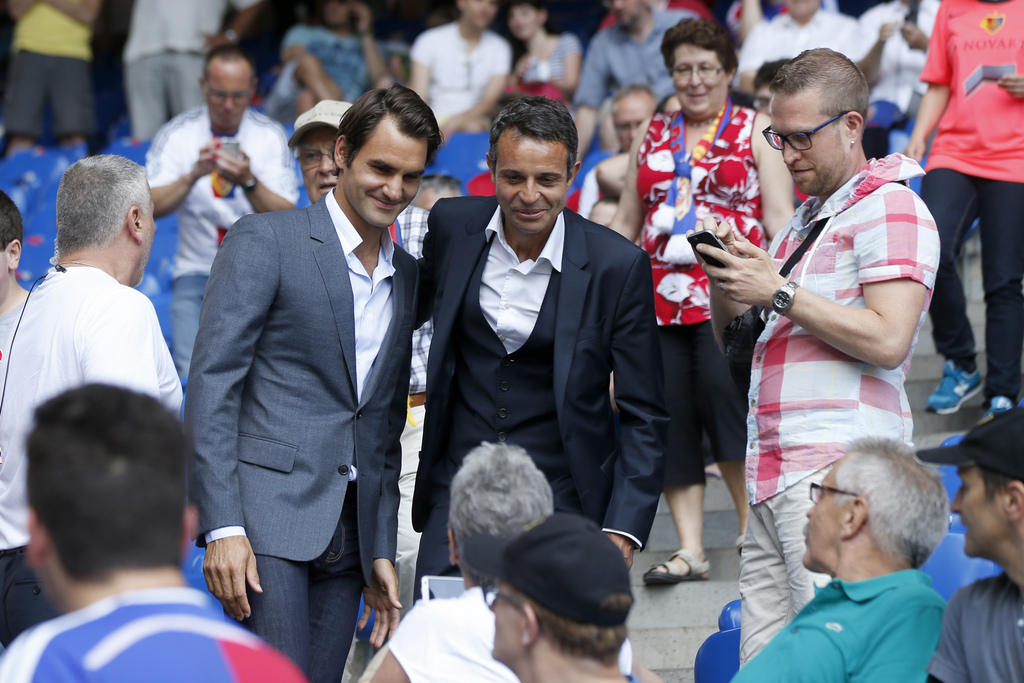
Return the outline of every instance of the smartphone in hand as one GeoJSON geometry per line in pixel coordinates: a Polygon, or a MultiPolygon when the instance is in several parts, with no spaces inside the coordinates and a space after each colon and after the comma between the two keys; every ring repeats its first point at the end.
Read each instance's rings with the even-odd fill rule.
{"type": "Polygon", "coordinates": [[[686,235],[691,247],[709,264],[716,267],[727,267],[724,263],[702,252],[698,252],[696,248],[698,244],[705,244],[727,251],[724,244],[716,234],[710,231],[705,230],[691,232],[686,235]]]}

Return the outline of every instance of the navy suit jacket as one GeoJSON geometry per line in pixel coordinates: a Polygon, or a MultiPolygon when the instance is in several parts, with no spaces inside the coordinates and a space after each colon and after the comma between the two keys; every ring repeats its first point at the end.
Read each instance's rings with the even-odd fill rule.
{"type": "Polygon", "coordinates": [[[360,555],[365,578],[370,579],[373,558],[395,559],[397,541],[398,479],[401,467],[400,436],[405,425],[417,277],[415,260],[396,246],[392,286],[393,317],[361,396],[357,398],[353,298],[345,254],[323,198],[309,208],[245,216],[230,229],[215,260],[207,286],[189,378],[185,418],[194,436],[196,456],[189,490],[200,511],[199,534],[224,526],[243,525],[255,553],[299,561],[312,561],[326,549],[336,529],[345,498],[350,465],[358,466],[357,506],[360,555]]]}
{"type": "MultiPolygon", "coordinates": [[[[650,256],[618,234],[565,209],[565,237],[557,303],[553,385],[562,443],[585,514],[604,528],[627,532],[646,544],[663,485],[668,423],[664,399],[663,368],[655,314],[650,256]],[[616,437],[609,391],[609,376],[615,371],[615,395],[620,414],[621,438],[616,437]]],[[[434,328],[427,373],[427,409],[413,508],[413,526],[422,530],[432,506],[431,472],[444,464],[451,413],[452,381],[456,365],[453,341],[460,309],[475,266],[488,243],[486,228],[498,205],[494,197],[465,197],[439,200],[431,210],[420,263],[420,324],[433,314],[434,328]]]]}

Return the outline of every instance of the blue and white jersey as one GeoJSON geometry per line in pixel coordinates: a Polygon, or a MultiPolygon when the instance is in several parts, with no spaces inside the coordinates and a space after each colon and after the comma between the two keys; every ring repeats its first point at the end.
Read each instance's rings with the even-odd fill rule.
{"type": "Polygon", "coordinates": [[[219,606],[209,597],[194,589],[181,587],[130,591],[100,600],[84,608],[35,626],[18,637],[0,660],[0,681],[7,683],[116,683],[142,681],[153,683],[254,683],[258,682],[295,683],[307,680],[295,665],[252,633],[226,620],[219,606]]]}

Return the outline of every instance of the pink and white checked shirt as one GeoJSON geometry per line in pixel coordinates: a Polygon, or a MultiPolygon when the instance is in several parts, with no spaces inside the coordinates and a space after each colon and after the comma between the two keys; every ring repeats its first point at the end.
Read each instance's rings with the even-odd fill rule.
{"type": "Polygon", "coordinates": [[[842,457],[846,444],[859,437],[880,436],[911,442],[913,422],[904,384],[920,328],[927,312],[939,256],[939,238],[933,218],[920,198],[902,183],[893,182],[923,175],[919,164],[897,153],[870,163],[822,205],[813,197],[800,207],[768,251],[779,269],[820,218],[830,217],[829,222],[790,275],[802,288],[844,306],[864,308],[863,285],[908,277],[928,287],[909,355],[901,367],[888,371],[846,355],[787,319],[772,312],[754,350],[747,418],[746,480],[751,505],[764,501],[842,457]]]}

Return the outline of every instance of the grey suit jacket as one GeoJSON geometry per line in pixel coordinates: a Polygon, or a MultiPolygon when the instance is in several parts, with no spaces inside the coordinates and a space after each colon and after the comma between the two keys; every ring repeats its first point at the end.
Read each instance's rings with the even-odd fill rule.
{"type": "Polygon", "coordinates": [[[359,544],[365,577],[369,580],[373,558],[395,559],[401,459],[400,436],[405,422],[417,277],[415,260],[399,248],[394,251],[393,317],[361,399],[357,402],[353,299],[345,255],[323,199],[309,208],[242,217],[228,232],[213,265],[206,291],[189,377],[185,418],[195,441],[195,463],[189,493],[198,506],[200,543],[205,532],[226,526],[243,525],[256,553],[298,561],[312,561],[326,549],[338,523],[348,484],[348,467],[358,465],[359,544]]]}

